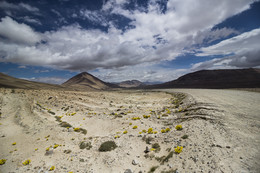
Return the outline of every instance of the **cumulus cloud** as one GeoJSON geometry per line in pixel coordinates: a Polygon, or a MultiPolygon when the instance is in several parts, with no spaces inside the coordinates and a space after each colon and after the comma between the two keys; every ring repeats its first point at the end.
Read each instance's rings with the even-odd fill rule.
{"type": "Polygon", "coordinates": [[[195,54],[199,56],[224,55],[224,58],[216,58],[212,60],[195,64],[193,65],[192,69],[195,70],[205,69],[228,68],[239,68],[256,67],[260,65],[260,49],[259,45],[260,35],[260,29],[254,29],[254,30],[240,34],[240,35],[224,40],[219,43],[212,46],[206,47],[199,49],[200,53],[195,54]],[[232,56],[227,56],[227,55],[231,55],[232,56]]]}
{"type": "MultiPolygon", "coordinates": [[[[7,16],[7,17],[1,19],[0,26],[0,36],[7,42],[21,44],[33,45],[41,40],[41,37],[39,33],[33,31],[33,29],[29,26],[25,24],[21,24],[17,22],[11,18],[7,16]]],[[[1,51],[6,51],[6,53],[11,53],[7,51],[9,50],[3,50],[1,51]]],[[[3,44],[3,42],[0,42],[0,44],[3,44]]]]}
{"type": "Polygon", "coordinates": [[[254,50],[259,48],[260,32],[260,27],[259,29],[255,29],[251,31],[243,33],[237,36],[233,37],[229,39],[224,40],[219,43],[208,47],[204,47],[198,50],[202,52],[195,55],[200,56],[220,55],[237,54],[241,54],[244,52],[246,52],[254,50]]]}
{"type": "Polygon", "coordinates": [[[146,63],[146,64],[132,66],[130,67],[124,67],[113,70],[114,69],[100,69],[97,71],[89,72],[92,74],[105,81],[114,82],[119,82],[127,80],[134,80],[132,79],[138,80],[144,82],[165,82],[170,81],[179,77],[189,72],[191,70],[185,69],[171,69],[163,68],[153,64],[146,63]]]}
{"type": "MultiPolygon", "coordinates": [[[[212,31],[211,28],[229,17],[239,13],[249,8],[253,0],[237,0],[236,2],[223,0],[216,1],[200,0],[196,1],[192,0],[182,0],[184,1],[170,0],[167,3],[167,10],[163,11],[157,0],[152,0],[148,1],[147,9],[139,8],[132,10],[126,9],[124,6],[130,2],[127,0],[111,0],[105,2],[100,12],[96,11],[82,10],[76,16],[82,16],[90,21],[100,23],[108,28],[107,33],[97,29],[86,29],[81,27],[77,24],[67,26],[43,33],[37,33],[29,26],[25,24],[19,23],[9,17],[2,18],[0,25],[0,36],[5,39],[0,41],[0,61],[34,65],[46,66],[61,69],[80,71],[86,71],[95,69],[99,69],[111,74],[113,70],[123,69],[124,74],[130,74],[130,70],[138,71],[140,64],[153,63],[159,63],[163,60],[173,60],[178,56],[190,51],[192,45],[201,44],[205,42],[210,43],[216,40],[224,38],[232,34],[239,34],[235,30],[228,28],[224,28],[212,31]],[[115,27],[113,23],[107,21],[103,15],[109,13],[124,16],[131,20],[130,27],[124,31],[115,27]]],[[[139,78],[142,76],[149,76],[149,66],[144,66],[147,68],[140,69],[139,78]]],[[[162,74],[168,74],[170,71],[159,69],[163,71],[156,75],[163,80],[162,74]]],[[[202,55],[209,54],[206,48],[200,50],[202,55]]],[[[34,10],[25,5],[18,5],[26,10],[34,10]]],[[[6,6],[15,5],[4,1],[6,8],[15,8],[6,6]]],[[[220,49],[214,49],[209,47],[214,53],[218,53],[220,49]]],[[[142,77],[143,82],[149,78],[142,77]]],[[[249,41],[254,41],[253,38],[249,41]]],[[[139,76],[132,76],[137,78],[139,76]]]]}

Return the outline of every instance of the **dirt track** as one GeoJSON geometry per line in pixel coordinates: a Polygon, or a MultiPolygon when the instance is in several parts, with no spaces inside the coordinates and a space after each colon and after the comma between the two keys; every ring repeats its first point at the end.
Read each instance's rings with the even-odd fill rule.
{"type": "Polygon", "coordinates": [[[259,161],[260,159],[260,92],[254,92],[234,90],[218,90],[196,89],[175,89],[173,90],[166,90],[169,92],[181,92],[189,94],[195,99],[197,103],[207,104],[210,107],[215,107],[219,110],[223,111],[223,113],[219,115],[218,119],[223,126],[222,126],[225,131],[226,138],[224,142],[232,144],[232,154],[225,156],[228,158],[223,158],[225,162],[229,162],[231,169],[234,164],[239,165],[240,169],[232,169],[232,171],[237,172],[243,172],[241,168],[246,172],[258,172],[260,169],[259,161]]]}

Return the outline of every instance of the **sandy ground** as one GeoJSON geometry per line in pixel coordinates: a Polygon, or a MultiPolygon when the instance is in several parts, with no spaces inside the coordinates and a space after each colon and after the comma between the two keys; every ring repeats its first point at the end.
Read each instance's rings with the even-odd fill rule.
{"type": "Polygon", "coordinates": [[[187,90],[141,91],[80,92],[72,91],[0,89],[0,110],[1,114],[0,123],[0,159],[6,159],[6,163],[0,166],[0,172],[55,172],[59,173],[78,172],[93,172],[97,173],[114,172],[172,172],[259,172],[260,120],[259,111],[260,93],[228,90],[187,90]],[[106,152],[99,152],[100,145],[107,141],[114,141],[118,147],[113,150],[106,152]],[[153,132],[157,131],[157,134],[149,134],[141,131],[153,128],[153,132]],[[180,154],[175,153],[175,148],[182,145],[183,149],[180,154]],[[175,130],[175,125],[182,125],[183,129],[179,131],[175,130]],[[80,149],[81,142],[91,147],[80,149]],[[62,127],[61,124],[71,124],[71,128],[62,127]],[[32,161],[27,165],[21,164],[28,159],[32,161]],[[171,130],[162,134],[161,130],[167,128],[171,130]],[[154,150],[155,143],[159,144],[159,149],[154,150]],[[54,171],[49,170],[51,166],[55,166],[54,171]],[[133,120],[134,117],[141,117],[137,120],[133,120]],[[151,116],[145,119],[143,115],[151,116]],[[77,128],[82,129],[78,133],[77,128]],[[185,140],[183,135],[187,135],[185,140]],[[57,149],[52,149],[56,145],[57,149]],[[138,127],[133,129],[134,125],[138,127]],[[123,134],[124,130],[128,132],[123,134]],[[148,151],[144,152],[147,147],[148,151]]]}

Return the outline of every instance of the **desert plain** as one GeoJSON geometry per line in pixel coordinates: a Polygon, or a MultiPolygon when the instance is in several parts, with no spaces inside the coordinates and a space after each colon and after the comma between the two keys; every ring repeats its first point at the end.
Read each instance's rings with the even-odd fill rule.
{"type": "Polygon", "coordinates": [[[260,169],[260,93],[240,90],[180,89],[154,90],[125,90],[103,91],[80,91],[8,89],[0,88],[0,159],[5,159],[5,163],[0,166],[0,173],[32,172],[41,173],[49,172],[64,173],[74,172],[87,173],[99,173],[114,172],[118,173],[173,172],[231,172],[242,173],[246,172],[257,173],[260,169]],[[111,151],[101,151],[100,146],[107,141],[113,141],[115,146],[110,147],[111,151]],[[176,152],[176,147],[182,147],[180,153],[176,152]],[[182,129],[176,129],[176,125],[181,125],[182,129]],[[28,165],[25,160],[30,160],[28,165]]]}

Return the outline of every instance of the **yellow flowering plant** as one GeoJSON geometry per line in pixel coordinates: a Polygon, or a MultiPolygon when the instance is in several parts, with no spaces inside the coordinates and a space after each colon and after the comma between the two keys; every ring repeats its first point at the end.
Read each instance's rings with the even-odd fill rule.
{"type": "Polygon", "coordinates": [[[182,151],[183,147],[181,146],[177,146],[175,149],[174,147],[175,153],[180,154],[182,151]]]}
{"type": "Polygon", "coordinates": [[[29,159],[27,160],[26,160],[21,164],[25,165],[29,165],[31,162],[31,160],[29,159]]]}

